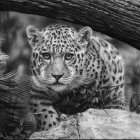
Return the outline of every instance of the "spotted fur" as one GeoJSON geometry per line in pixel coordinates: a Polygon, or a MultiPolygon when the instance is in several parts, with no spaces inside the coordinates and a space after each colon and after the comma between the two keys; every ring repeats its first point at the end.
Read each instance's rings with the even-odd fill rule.
{"type": "MultiPolygon", "coordinates": [[[[60,115],[58,111],[52,105],[54,102],[59,101],[60,98],[65,97],[70,94],[82,87],[88,87],[90,84],[90,93],[93,94],[98,93],[102,99],[102,102],[109,106],[108,100],[110,103],[115,100],[123,102],[124,100],[124,69],[123,62],[122,58],[115,47],[108,42],[102,39],[95,36],[92,31],[91,27],[85,27],[78,31],[74,28],[66,25],[55,24],[57,25],[51,25],[42,30],[37,29],[33,26],[28,26],[26,31],[29,41],[29,43],[32,48],[31,65],[31,69],[33,74],[32,78],[34,85],[34,87],[32,91],[31,108],[35,115],[38,121],[38,126],[39,130],[46,130],[58,123],[60,119],[60,115]]],[[[80,97],[84,97],[84,94],[87,95],[87,92],[82,92],[86,89],[82,89],[80,92],[80,97]]],[[[97,98],[91,101],[93,105],[95,101],[98,102],[97,98]]]]}

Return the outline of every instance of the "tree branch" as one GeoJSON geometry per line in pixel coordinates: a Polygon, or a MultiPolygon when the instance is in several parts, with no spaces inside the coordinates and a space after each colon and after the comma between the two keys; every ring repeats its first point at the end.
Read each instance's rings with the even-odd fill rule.
{"type": "Polygon", "coordinates": [[[0,0],[0,11],[15,11],[30,14],[35,14],[45,16],[50,18],[59,19],[82,25],[90,26],[91,27],[96,31],[101,32],[115,38],[127,43],[140,50],[140,0],[29,0],[0,0]]]}

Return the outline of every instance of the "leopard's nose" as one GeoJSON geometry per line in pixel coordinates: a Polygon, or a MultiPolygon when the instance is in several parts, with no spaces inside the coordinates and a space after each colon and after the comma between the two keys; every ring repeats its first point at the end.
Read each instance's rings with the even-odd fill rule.
{"type": "Polygon", "coordinates": [[[55,75],[51,73],[52,75],[56,80],[57,82],[64,74],[59,75],[55,75]]]}

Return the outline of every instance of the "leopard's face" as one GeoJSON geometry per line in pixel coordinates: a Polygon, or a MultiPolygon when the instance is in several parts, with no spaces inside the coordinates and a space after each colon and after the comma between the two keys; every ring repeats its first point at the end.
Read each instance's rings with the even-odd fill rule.
{"type": "Polygon", "coordinates": [[[32,53],[31,62],[34,82],[39,86],[43,86],[44,87],[49,88],[57,92],[61,92],[67,90],[71,90],[80,86],[86,83],[87,84],[91,82],[91,78],[89,74],[86,73],[88,73],[87,68],[90,64],[91,59],[95,59],[93,57],[94,55],[90,56],[90,55],[87,51],[87,46],[89,45],[88,41],[90,32],[87,33],[85,29],[78,32],[73,28],[66,25],[51,25],[41,31],[32,26],[27,27],[27,33],[29,40],[29,42],[32,48],[32,53]]]}

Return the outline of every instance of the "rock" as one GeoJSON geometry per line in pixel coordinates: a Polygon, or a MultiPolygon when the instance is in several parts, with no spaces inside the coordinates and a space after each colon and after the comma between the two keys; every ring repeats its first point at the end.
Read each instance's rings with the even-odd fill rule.
{"type": "Polygon", "coordinates": [[[76,139],[80,138],[78,136],[77,128],[76,130],[77,126],[76,119],[75,120],[74,116],[73,116],[69,118],[67,118],[67,120],[61,122],[58,126],[54,127],[48,131],[44,131],[38,132],[33,133],[31,137],[29,138],[32,139],[61,139],[59,138],[63,139],[61,138],[66,139],[76,139]]]}
{"type": "Polygon", "coordinates": [[[82,113],[68,117],[57,126],[47,131],[36,132],[31,135],[30,139],[131,139],[139,139],[140,137],[140,115],[128,111],[113,109],[100,110],[94,109],[90,109],[82,113]]]}

